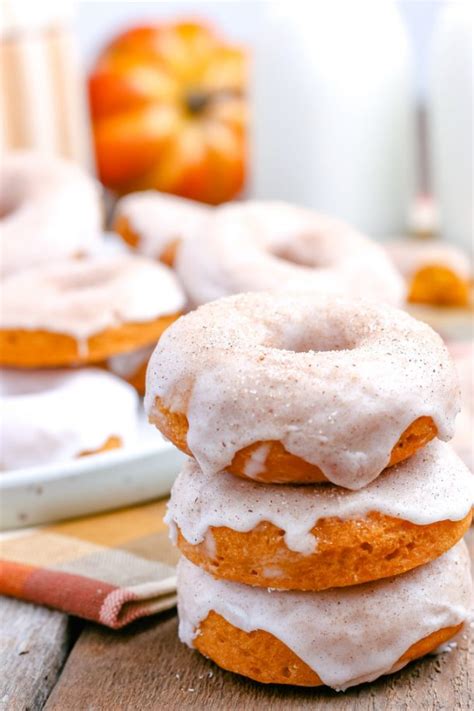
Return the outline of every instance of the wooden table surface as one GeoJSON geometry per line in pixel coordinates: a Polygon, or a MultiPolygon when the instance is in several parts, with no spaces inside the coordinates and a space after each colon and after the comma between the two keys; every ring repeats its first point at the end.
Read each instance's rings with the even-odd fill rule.
{"type": "MultiPolygon", "coordinates": [[[[327,689],[322,690],[260,685],[222,670],[178,642],[176,614],[172,612],[142,620],[119,632],[69,618],[64,614],[0,597],[0,709],[7,711],[35,711],[43,708],[48,711],[131,711],[199,709],[226,711],[273,711],[330,709],[336,711],[411,711],[416,710],[471,711],[474,707],[474,631],[472,625],[461,638],[455,650],[435,657],[428,657],[385,679],[338,694],[327,689]]],[[[474,557],[474,530],[469,535],[470,554],[474,557]]]]}

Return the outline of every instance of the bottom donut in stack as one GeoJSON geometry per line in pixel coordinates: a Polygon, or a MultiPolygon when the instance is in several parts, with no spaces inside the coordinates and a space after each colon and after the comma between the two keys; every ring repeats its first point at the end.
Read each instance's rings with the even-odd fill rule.
{"type": "Polygon", "coordinates": [[[330,485],[265,485],[244,480],[224,471],[217,475],[205,474],[194,460],[189,460],[174,485],[166,519],[173,538],[184,555],[178,571],[180,638],[222,667],[265,683],[323,685],[343,689],[397,670],[414,659],[423,656],[457,634],[468,616],[472,596],[469,559],[462,537],[472,520],[472,476],[449,445],[435,441],[406,461],[387,470],[365,488],[353,491],[330,485]]]}
{"type": "Polygon", "coordinates": [[[439,558],[402,575],[356,586],[319,592],[285,592],[217,580],[184,558],[180,561],[178,571],[180,638],[224,668],[262,682],[309,686],[328,685],[339,691],[396,671],[411,661],[432,651],[458,633],[467,617],[471,601],[471,583],[468,551],[463,541],[439,558]]]}

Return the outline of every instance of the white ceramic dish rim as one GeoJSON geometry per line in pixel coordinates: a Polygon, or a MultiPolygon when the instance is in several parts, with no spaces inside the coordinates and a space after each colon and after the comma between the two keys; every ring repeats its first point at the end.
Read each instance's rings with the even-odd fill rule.
{"type": "Polygon", "coordinates": [[[164,451],[173,449],[173,445],[165,440],[160,440],[158,436],[154,444],[143,444],[120,448],[75,459],[62,461],[44,465],[0,472],[0,496],[3,489],[20,486],[35,485],[56,479],[63,479],[65,475],[72,476],[80,476],[87,472],[111,467],[114,463],[125,464],[148,455],[158,454],[164,451]]]}

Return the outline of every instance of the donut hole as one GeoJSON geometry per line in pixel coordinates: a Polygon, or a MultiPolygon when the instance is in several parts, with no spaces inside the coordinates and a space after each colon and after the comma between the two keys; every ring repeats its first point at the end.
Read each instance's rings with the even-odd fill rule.
{"type": "Polygon", "coordinates": [[[339,345],[328,347],[313,347],[309,344],[298,344],[294,347],[279,347],[278,351],[281,350],[293,353],[330,352],[334,352],[338,351],[349,350],[343,346],[339,345]]]}
{"type": "Polygon", "coordinates": [[[271,254],[275,257],[291,264],[307,268],[314,268],[327,266],[317,262],[315,258],[309,258],[313,255],[309,255],[303,250],[295,249],[295,245],[284,245],[286,246],[276,248],[271,250],[271,254]]]}
{"type": "Polygon", "coordinates": [[[86,289],[102,287],[110,281],[112,274],[109,265],[95,265],[93,269],[88,264],[86,269],[82,267],[80,260],[78,260],[78,272],[72,273],[70,269],[68,274],[63,276],[59,274],[55,275],[54,279],[54,283],[58,285],[62,290],[69,291],[76,291],[82,289],[86,289]]]}
{"type": "Polygon", "coordinates": [[[303,331],[299,333],[289,325],[280,342],[277,346],[278,350],[281,350],[294,353],[327,352],[333,352],[349,350],[353,350],[356,346],[353,342],[349,341],[346,334],[330,333],[310,333],[303,331]]]}
{"type": "Polygon", "coordinates": [[[24,203],[31,202],[32,197],[28,183],[23,176],[9,174],[8,179],[2,178],[2,182],[0,186],[0,219],[8,218],[9,216],[22,209],[24,203]]]}
{"type": "MultiPolygon", "coordinates": [[[[12,192],[7,192],[1,195],[0,202],[0,219],[4,219],[8,217],[16,211],[18,201],[15,196],[12,192]]],[[[2,193],[3,191],[3,185],[2,187],[2,193]]]]}
{"type": "Polygon", "coordinates": [[[311,307],[306,309],[299,315],[296,310],[298,301],[295,300],[295,316],[293,317],[291,310],[283,312],[273,328],[268,330],[267,340],[263,345],[279,350],[295,353],[309,353],[347,351],[354,350],[361,345],[361,338],[359,330],[346,320],[341,319],[334,315],[330,314],[323,320],[319,320],[316,311],[311,307]]]}
{"type": "Polygon", "coordinates": [[[333,266],[336,255],[331,254],[331,249],[325,237],[321,234],[313,232],[307,232],[297,235],[293,233],[289,239],[279,243],[269,245],[269,251],[274,257],[294,265],[307,268],[325,268],[333,266]]]}

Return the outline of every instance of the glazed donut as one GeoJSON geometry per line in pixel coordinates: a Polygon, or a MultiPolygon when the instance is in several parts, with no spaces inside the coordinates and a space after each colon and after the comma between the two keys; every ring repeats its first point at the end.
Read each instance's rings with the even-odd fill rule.
{"type": "Polygon", "coordinates": [[[167,326],[176,319],[185,303],[184,295],[172,272],[164,266],[152,261],[133,255],[99,255],[83,259],[64,261],[15,273],[6,279],[2,287],[2,302],[0,316],[0,364],[16,367],[38,367],[67,365],[102,361],[115,354],[130,351],[155,342],[167,326]]]}
{"type": "Polygon", "coordinates": [[[471,266],[467,256],[463,251],[452,245],[442,242],[422,240],[404,240],[390,243],[386,245],[390,259],[406,281],[408,302],[427,304],[438,306],[453,306],[464,307],[468,305],[470,300],[471,266]]]}
{"type": "Polygon", "coordinates": [[[235,203],[215,209],[196,238],[188,240],[181,245],[177,255],[176,270],[193,304],[201,304],[230,294],[279,288],[294,288],[317,289],[331,294],[372,297],[394,304],[400,304],[404,297],[403,282],[381,247],[343,223],[300,207],[284,203],[251,201],[244,203],[235,203]]]}
{"type": "Polygon", "coordinates": [[[241,476],[271,483],[308,483],[328,480],[343,487],[359,489],[377,477],[384,468],[408,457],[435,436],[447,441],[453,434],[455,417],[459,410],[459,389],[454,366],[440,337],[432,329],[403,312],[384,305],[319,295],[313,292],[262,292],[229,297],[203,306],[178,320],[164,335],[153,354],[148,367],[145,404],[149,418],[168,439],[195,458],[207,474],[226,469],[241,476]]]}
{"type": "Polygon", "coordinates": [[[49,464],[122,446],[133,441],[137,432],[138,410],[138,398],[132,387],[100,369],[90,369],[81,370],[50,370],[29,372],[10,370],[0,370],[0,382],[2,417],[2,427],[0,431],[0,470],[8,470],[49,464]]]}
{"type": "Polygon", "coordinates": [[[406,461],[383,473],[373,482],[357,492],[330,486],[297,487],[259,484],[242,480],[226,472],[218,476],[203,473],[194,460],[189,460],[174,484],[166,518],[174,540],[187,558],[219,578],[257,586],[296,590],[317,590],[352,585],[402,573],[439,556],[460,540],[470,525],[474,500],[474,484],[471,474],[449,445],[435,441],[406,461]]]}
{"type": "Polygon", "coordinates": [[[154,346],[146,346],[135,351],[116,355],[109,358],[106,365],[108,370],[126,381],[134,387],[140,395],[145,395],[146,374],[147,366],[151,355],[154,349],[154,346]]]}
{"type": "Polygon", "coordinates": [[[4,155],[0,164],[0,214],[1,274],[3,275],[38,264],[48,264],[52,261],[81,255],[94,251],[100,242],[102,215],[98,183],[88,176],[75,164],[58,157],[27,151],[20,151],[4,155]]]}
{"type": "Polygon", "coordinates": [[[224,668],[261,682],[313,686],[324,684],[339,690],[368,681],[398,670],[412,660],[428,653],[459,632],[470,613],[472,597],[469,556],[463,541],[441,557],[404,575],[353,587],[312,593],[274,591],[216,579],[182,557],[178,567],[178,603],[180,639],[224,668]]]}
{"type": "Polygon", "coordinates": [[[447,343],[448,349],[454,361],[461,385],[461,411],[456,419],[455,432],[452,441],[452,446],[470,470],[474,473],[474,444],[473,440],[474,426],[474,340],[447,343]]]}
{"type": "Polygon", "coordinates": [[[212,208],[192,200],[150,190],[130,194],[120,199],[117,204],[114,221],[114,230],[132,247],[143,255],[159,259],[169,266],[173,265],[178,244],[183,240],[188,240],[194,236],[211,213],[212,208]]]}

